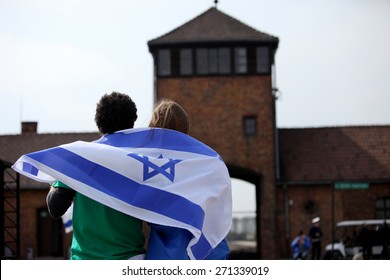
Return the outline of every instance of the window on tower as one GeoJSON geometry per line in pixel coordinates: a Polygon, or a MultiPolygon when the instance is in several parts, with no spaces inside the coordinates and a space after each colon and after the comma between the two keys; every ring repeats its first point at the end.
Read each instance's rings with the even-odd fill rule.
{"type": "Polygon", "coordinates": [[[247,73],[247,49],[244,47],[237,47],[239,48],[235,48],[235,73],[241,74],[246,73],[247,73]]]}
{"type": "Polygon", "coordinates": [[[234,74],[243,75],[249,75],[270,74],[271,65],[270,48],[267,46],[258,46],[236,47],[217,47],[209,48],[205,47],[197,48],[183,48],[159,49],[157,53],[157,74],[160,77],[185,76],[222,75],[230,75],[234,74]]]}
{"type": "Polygon", "coordinates": [[[218,51],[218,59],[219,73],[222,74],[227,74],[231,73],[231,60],[230,49],[228,48],[219,48],[218,51]]]}
{"type": "Polygon", "coordinates": [[[208,50],[209,62],[209,73],[212,74],[218,74],[218,52],[216,48],[213,48],[208,50]]]}
{"type": "Polygon", "coordinates": [[[192,54],[192,50],[188,48],[184,49],[181,49],[180,52],[180,74],[183,75],[192,75],[193,73],[193,65],[192,54]]]}
{"type": "Polygon", "coordinates": [[[206,48],[199,48],[197,49],[196,50],[196,73],[200,75],[208,74],[209,73],[208,68],[209,62],[208,53],[208,49],[206,48]]]}
{"type": "Polygon", "coordinates": [[[257,73],[269,73],[270,71],[269,55],[268,50],[270,50],[266,47],[257,47],[256,50],[256,59],[257,73]]]}
{"type": "Polygon", "coordinates": [[[200,75],[213,74],[211,75],[220,74],[228,74],[231,72],[231,68],[230,49],[228,48],[197,48],[196,51],[196,73],[200,75]]]}
{"type": "Polygon", "coordinates": [[[247,116],[245,117],[244,118],[244,123],[245,135],[248,136],[255,136],[257,133],[257,125],[256,116],[247,116]]]}
{"type": "Polygon", "coordinates": [[[158,75],[161,76],[167,76],[171,75],[171,59],[170,50],[168,49],[160,49],[158,52],[158,75]]]}

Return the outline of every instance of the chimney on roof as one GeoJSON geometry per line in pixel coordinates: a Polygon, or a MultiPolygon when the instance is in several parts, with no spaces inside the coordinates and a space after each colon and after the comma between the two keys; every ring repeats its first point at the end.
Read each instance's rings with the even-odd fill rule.
{"type": "Polygon", "coordinates": [[[24,134],[37,134],[37,129],[38,123],[36,122],[22,122],[21,127],[21,133],[24,134]]]}

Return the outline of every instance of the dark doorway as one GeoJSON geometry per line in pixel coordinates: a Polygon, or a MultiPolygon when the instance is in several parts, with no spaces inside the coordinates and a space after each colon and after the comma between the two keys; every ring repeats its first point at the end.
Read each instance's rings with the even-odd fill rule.
{"type": "Polygon", "coordinates": [[[63,224],[61,219],[53,220],[45,207],[37,210],[38,228],[38,248],[37,257],[42,258],[56,258],[63,257],[63,243],[64,229],[63,224]]]}

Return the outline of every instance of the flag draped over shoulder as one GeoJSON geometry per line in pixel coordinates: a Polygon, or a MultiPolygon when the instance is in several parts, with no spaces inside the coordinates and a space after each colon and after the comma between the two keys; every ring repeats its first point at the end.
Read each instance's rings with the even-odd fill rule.
{"type": "Polygon", "coordinates": [[[227,236],[231,225],[232,215],[231,180],[227,168],[219,155],[205,144],[185,134],[172,130],[153,128],[125,130],[106,135],[96,141],[90,142],[79,141],[21,156],[13,166],[16,171],[35,180],[51,183],[58,179],[78,192],[119,211],[151,223],[187,229],[194,236],[186,249],[191,259],[203,259],[227,236]]]}

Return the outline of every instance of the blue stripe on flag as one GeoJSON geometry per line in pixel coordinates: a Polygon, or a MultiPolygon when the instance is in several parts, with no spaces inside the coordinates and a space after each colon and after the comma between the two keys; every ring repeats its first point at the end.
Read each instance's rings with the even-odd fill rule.
{"type": "Polygon", "coordinates": [[[95,141],[97,143],[105,144],[116,147],[159,148],[178,151],[195,153],[214,157],[217,156],[219,157],[218,153],[213,150],[201,142],[190,136],[173,130],[155,128],[153,129],[149,129],[138,131],[127,130],[131,133],[119,132],[103,136],[103,137],[95,141]]]}
{"type": "Polygon", "coordinates": [[[72,178],[131,205],[149,210],[163,215],[192,226],[201,230],[205,214],[202,208],[198,205],[181,196],[146,185],[141,184],[113,171],[65,149],[57,147],[42,152],[38,152],[27,155],[37,161],[67,176],[72,178]]]}
{"type": "Polygon", "coordinates": [[[22,167],[22,169],[23,171],[32,175],[37,176],[39,171],[36,167],[27,162],[23,162],[22,167]]]}
{"type": "Polygon", "coordinates": [[[203,259],[211,252],[213,248],[212,247],[205,237],[203,233],[198,241],[198,242],[191,247],[191,250],[196,260],[197,259],[203,259]],[[207,251],[205,250],[207,247],[207,251]]]}
{"type": "Polygon", "coordinates": [[[67,228],[72,226],[73,224],[72,225],[72,220],[68,220],[68,221],[64,223],[64,227],[67,228]]]}

